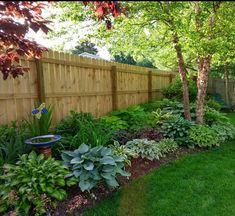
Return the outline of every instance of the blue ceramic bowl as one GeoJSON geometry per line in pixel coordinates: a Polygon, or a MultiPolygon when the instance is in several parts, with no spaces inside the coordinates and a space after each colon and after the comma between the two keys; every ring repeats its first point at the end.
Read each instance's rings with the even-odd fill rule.
{"type": "Polygon", "coordinates": [[[25,140],[25,143],[31,145],[35,147],[45,147],[50,146],[54,144],[61,139],[61,136],[59,135],[41,135],[43,136],[39,136],[35,137],[25,140]],[[44,138],[45,140],[50,139],[49,141],[45,141],[45,142],[42,141],[38,142],[35,140],[39,139],[43,140],[44,138]]]}

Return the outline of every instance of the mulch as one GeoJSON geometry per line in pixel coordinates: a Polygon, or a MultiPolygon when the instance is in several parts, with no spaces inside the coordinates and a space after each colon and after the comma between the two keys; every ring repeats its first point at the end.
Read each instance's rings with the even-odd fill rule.
{"type": "MultiPolygon", "coordinates": [[[[67,199],[63,201],[58,203],[57,207],[54,211],[52,215],[55,216],[73,215],[76,216],[82,215],[82,213],[95,206],[99,202],[104,199],[109,197],[118,190],[121,188],[115,189],[109,189],[103,185],[101,183],[98,187],[92,190],[92,193],[85,192],[81,192],[77,185],[69,188],[68,193],[69,194],[67,199]]],[[[203,150],[198,148],[196,149],[189,149],[185,147],[179,147],[177,151],[170,153],[165,157],[158,159],[160,160],[155,160],[151,161],[147,159],[138,158],[131,161],[131,166],[127,166],[126,169],[132,175],[128,178],[120,176],[118,177],[118,181],[121,186],[125,185],[137,178],[145,175],[152,170],[168,163],[173,160],[180,158],[184,155],[196,152],[203,151],[203,150]]]]}

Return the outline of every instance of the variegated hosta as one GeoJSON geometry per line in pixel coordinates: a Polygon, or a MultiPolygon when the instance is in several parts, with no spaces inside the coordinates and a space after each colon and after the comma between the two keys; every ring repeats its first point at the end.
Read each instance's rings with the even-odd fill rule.
{"type": "Polygon", "coordinates": [[[119,186],[119,185],[116,179],[116,175],[119,174],[123,176],[127,176],[131,175],[124,170],[124,158],[117,156],[113,154],[111,149],[103,146],[99,146],[92,148],[85,144],[82,144],[79,148],[74,151],[63,151],[62,156],[65,165],[70,166],[71,173],[66,176],[67,178],[74,176],[79,180],[79,186],[82,191],[88,190],[88,191],[95,187],[99,182],[104,181],[110,187],[115,187],[119,186]]]}

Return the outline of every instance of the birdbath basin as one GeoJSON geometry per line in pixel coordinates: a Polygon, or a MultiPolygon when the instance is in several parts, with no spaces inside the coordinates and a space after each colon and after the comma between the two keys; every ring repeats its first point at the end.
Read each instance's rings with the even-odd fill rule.
{"type": "Polygon", "coordinates": [[[61,136],[59,135],[43,135],[41,136],[34,137],[26,140],[25,139],[25,143],[32,146],[36,147],[40,152],[41,153],[43,154],[45,158],[49,158],[47,157],[51,156],[51,146],[61,139],[61,136]]]}

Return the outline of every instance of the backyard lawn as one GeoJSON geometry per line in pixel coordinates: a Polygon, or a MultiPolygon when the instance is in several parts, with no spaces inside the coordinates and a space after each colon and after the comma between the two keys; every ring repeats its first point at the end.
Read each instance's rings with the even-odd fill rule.
{"type": "MultiPolygon", "coordinates": [[[[179,216],[214,216],[219,215],[228,216],[235,215],[235,207],[234,203],[235,197],[235,149],[234,140],[221,145],[219,148],[214,148],[205,152],[192,154],[172,162],[165,166],[155,170],[149,174],[132,182],[113,195],[112,198],[107,199],[85,214],[87,216],[100,215],[98,216],[131,215],[135,216],[142,215],[179,216]]],[[[227,115],[231,118],[231,123],[235,124],[235,114],[231,113],[227,115]]]]}

